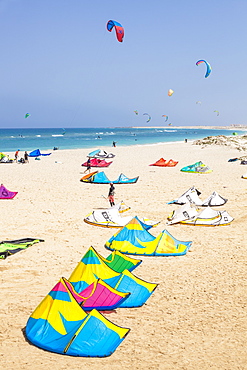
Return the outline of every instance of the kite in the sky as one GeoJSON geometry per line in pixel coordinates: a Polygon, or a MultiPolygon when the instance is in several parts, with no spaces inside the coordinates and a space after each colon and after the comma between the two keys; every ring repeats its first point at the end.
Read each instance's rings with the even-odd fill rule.
{"type": "Polygon", "coordinates": [[[149,117],[147,121],[145,122],[147,123],[151,120],[151,116],[147,113],[142,114],[144,115],[148,115],[149,117]]]}
{"type": "Polygon", "coordinates": [[[109,20],[107,24],[107,29],[110,33],[115,26],[117,40],[120,42],[123,42],[124,33],[124,29],[121,24],[115,21],[111,20],[109,20]]]}
{"type": "Polygon", "coordinates": [[[201,63],[205,63],[206,65],[206,71],[205,78],[207,78],[210,74],[212,69],[210,65],[207,61],[203,60],[198,60],[196,63],[197,66],[201,64],[201,63]]]}
{"type": "Polygon", "coordinates": [[[168,119],[168,116],[166,115],[162,115],[162,117],[165,117],[165,123],[168,119]]]}
{"type": "Polygon", "coordinates": [[[201,104],[201,101],[197,101],[196,104],[201,104]]]}
{"type": "Polygon", "coordinates": [[[215,110],[213,111],[217,113],[217,116],[219,116],[219,111],[215,110]]]}
{"type": "Polygon", "coordinates": [[[136,110],[133,112],[137,115],[138,115],[138,111],[136,110]]]}
{"type": "Polygon", "coordinates": [[[168,96],[173,96],[171,95],[175,92],[171,89],[169,89],[168,92],[168,96]]]}
{"type": "Polygon", "coordinates": [[[25,114],[25,118],[27,118],[31,115],[28,113],[27,113],[25,114]]]}

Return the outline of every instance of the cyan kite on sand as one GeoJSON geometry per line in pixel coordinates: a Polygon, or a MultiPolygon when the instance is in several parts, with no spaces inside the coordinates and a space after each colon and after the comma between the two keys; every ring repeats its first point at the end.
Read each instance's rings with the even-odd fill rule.
{"type": "Polygon", "coordinates": [[[66,355],[86,357],[103,357],[110,356],[121,343],[131,329],[121,327],[106,319],[98,310],[112,310],[119,307],[126,307],[122,304],[132,295],[134,299],[146,301],[147,297],[144,287],[149,290],[149,296],[158,284],[146,283],[142,280],[135,277],[131,272],[143,261],[131,258],[115,251],[106,258],[99,255],[92,247],[88,251],[72,274],[69,281],[62,277],[59,281],[33,312],[29,319],[25,328],[27,339],[36,346],[49,351],[66,355]],[[96,276],[100,274],[111,279],[112,284],[118,285],[117,289],[111,286],[105,281],[96,276]]]}
{"type": "Polygon", "coordinates": [[[7,258],[9,256],[18,252],[26,249],[30,246],[36,243],[40,242],[44,242],[44,240],[43,239],[23,238],[24,239],[12,240],[8,241],[4,241],[0,242],[0,258],[3,259],[7,258]]]}
{"type": "Polygon", "coordinates": [[[208,206],[202,210],[201,210],[194,206],[190,203],[183,204],[178,210],[172,212],[167,218],[167,225],[177,224],[178,223],[197,226],[222,226],[230,224],[234,219],[225,211],[217,211],[208,206]]]}
{"type": "Polygon", "coordinates": [[[112,153],[107,153],[107,152],[103,150],[97,149],[98,150],[94,150],[94,151],[89,153],[88,156],[88,157],[104,159],[110,158],[114,158],[116,156],[112,153]]]}
{"type": "Polygon", "coordinates": [[[219,206],[224,205],[227,201],[228,200],[222,197],[215,191],[207,198],[203,201],[199,198],[200,193],[194,186],[189,189],[182,195],[178,198],[172,201],[168,202],[168,204],[177,204],[182,205],[186,203],[189,203],[194,204],[198,206],[219,206]]]}
{"type": "Polygon", "coordinates": [[[134,217],[126,226],[121,229],[116,233],[105,243],[105,247],[110,250],[115,250],[120,252],[128,254],[150,256],[176,256],[185,255],[189,249],[192,243],[191,241],[185,242],[180,241],[176,239],[166,230],[163,231],[156,237],[150,234],[149,231],[144,228],[138,217],[134,217]]]}
{"type": "Polygon", "coordinates": [[[125,175],[121,173],[117,179],[112,181],[108,179],[104,172],[100,172],[96,171],[83,176],[80,180],[82,182],[100,184],[108,184],[112,183],[117,184],[132,184],[137,182],[139,177],[140,176],[131,179],[131,178],[126,177],[125,175]]]}
{"type": "Polygon", "coordinates": [[[49,351],[66,355],[88,357],[105,357],[111,355],[125,338],[130,329],[117,326],[107,319],[94,308],[90,313],[86,313],[80,305],[81,301],[73,290],[68,287],[72,287],[64,278],[60,280],[34,311],[28,321],[25,330],[27,339],[36,346],[49,351]]]}
{"type": "Polygon", "coordinates": [[[212,171],[209,167],[204,164],[200,161],[191,165],[183,167],[183,168],[179,170],[183,172],[197,173],[204,174],[211,173],[212,171]]]}

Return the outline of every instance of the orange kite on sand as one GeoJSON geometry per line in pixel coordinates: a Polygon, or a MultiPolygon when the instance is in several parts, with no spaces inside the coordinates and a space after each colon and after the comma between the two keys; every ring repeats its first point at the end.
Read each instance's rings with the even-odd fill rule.
{"type": "Polygon", "coordinates": [[[175,167],[178,163],[178,161],[175,161],[171,159],[168,161],[167,161],[162,158],[161,157],[158,161],[152,164],[150,164],[150,166],[154,166],[167,167],[175,167]]]}

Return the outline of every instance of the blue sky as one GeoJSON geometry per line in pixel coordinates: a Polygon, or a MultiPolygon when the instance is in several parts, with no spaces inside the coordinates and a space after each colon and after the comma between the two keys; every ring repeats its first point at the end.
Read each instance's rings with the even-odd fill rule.
{"type": "Polygon", "coordinates": [[[115,1],[103,0],[0,0],[0,48],[1,52],[0,65],[0,128],[49,127],[159,126],[170,123],[181,126],[196,125],[216,125],[247,124],[247,50],[246,46],[247,26],[247,0],[210,0],[206,1],[182,0],[154,0],[150,1],[136,0],[115,1]],[[123,43],[117,41],[115,31],[110,33],[106,29],[106,22],[111,19],[120,22],[126,31],[123,43]],[[205,79],[205,65],[195,66],[198,59],[206,59],[212,67],[212,74],[205,79]],[[153,119],[146,125],[146,111],[153,119]],[[174,90],[174,94],[169,98],[167,94],[168,89],[174,90]],[[165,124],[163,114],[169,115],[169,119],[165,124]],[[24,118],[26,112],[30,113],[30,118],[24,118]],[[220,111],[218,117],[214,110],[220,111]],[[136,116],[134,110],[140,112],[136,116]]]}

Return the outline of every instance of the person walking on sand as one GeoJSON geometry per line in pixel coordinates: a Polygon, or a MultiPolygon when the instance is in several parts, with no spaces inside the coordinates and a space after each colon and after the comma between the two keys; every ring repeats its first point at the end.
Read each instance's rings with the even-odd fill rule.
{"type": "Polygon", "coordinates": [[[15,153],[15,157],[16,163],[18,162],[19,148],[15,153]]]}
{"type": "Polygon", "coordinates": [[[108,195],[108,197],[111,207],[115,205],[114,196],[115,192],[115,188],[113,184],[114,183],[110,183],[110,187],[108,195]]]}
{"type": "Polygon", "coordinates": [[[118,142],[113,141],[112,146],[115,147],[116,147],[116,143],[118,142]]]}
{"type": "Polygon", "coordinates": [[[26,150],[24,154],[24,159],[25,163],[28,163],[29,162],[28,158],[28,154],[26,150]]]}
{"type": "Polygon", "coordinates": [[[90,174],[91,167],[91,163],[90,158],[88,158],[87,163],[87,167],[85,171],[84,172],[85,174],[88,170],[90,174]]]}

